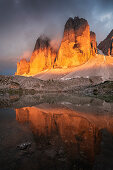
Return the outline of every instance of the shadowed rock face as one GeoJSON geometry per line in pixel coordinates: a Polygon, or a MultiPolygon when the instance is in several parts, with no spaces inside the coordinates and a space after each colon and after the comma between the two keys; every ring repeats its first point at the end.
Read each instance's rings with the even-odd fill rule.
{"type": "Polygon", "coordinates": [[[89,59],[90,55],[90,32],[88,23],[85,19],[76,17],[73,19],[74,18],[69,18],[65,25],[64,31],[64,35],[61,44],[58,54],[57,61],[57,65],[61,67],[67,67],[80,65],[84,63],[89,59]]]}
{"type": "Polygon", "coordinates": [[[34,52],[40,49],[48,48],[50,45],[50,39],[48,37],[40,36],[37,40],[35,45],[34,52]]]}
{"type": "Polygon", "coordinates": [[[91,55],[95,55],[97,52],[97,48],[96,35],[94,32],[90,31],[90,36],[91,50],[91,55]]]}
{"type": "Polygon", "coordinates": [[[102,49],[102,51],[105,55],[109,55],[113,56],[113,29],[108,36],[98,45],[98,47],[101,51],[102,49]]]}
{"type": "Polygon", "coordinates": [[[17,63],[17,73],[16,71],[15,75],[21,75],[26,73],[27,74],[28,74],[30,69],[30,65],[28,61],[25,59],[21,59],[23,60],[19,60],[21,61],[17,63]]]}

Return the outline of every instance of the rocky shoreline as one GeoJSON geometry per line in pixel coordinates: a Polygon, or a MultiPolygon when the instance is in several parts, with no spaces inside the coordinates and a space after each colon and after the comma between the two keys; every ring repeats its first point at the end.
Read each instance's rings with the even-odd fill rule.
{"type": "Polygon", "coordinates": [[[69,97],[70,96],[86,96],[103,99],[104,100],[108,102],[109,102],[113,101],[113,82],[109,81],[101,82],[101,79],[95,77],[95,79],[83,78],[79,78],[68,80],[63,81],[59,80],[49,80],[45,81],[35,78],[31,77],[13,76],[0,76],[0,107],[17,106],[21,107],[23,102],[26,106],[34,104],[38,102],[42,102],[45,97],[46,96],[50,96],[53,100],[53,102],[62,98],[61,95],[64,99],[69,97]]]}
{"type": "Polygon", "coordinates": [[[59,79],[60,80],[54,80],[52,79],[44,81],[37,78],[30,77],[16,76],[2,76],[4,75],[0,76],[0,94],[1,96],[7,93],[10,94],[28,94],[45,93],[53,93],[58,92],[56,93],[67,92],[73,92],[78,94],[81,90],[82,91],[87,88],[90,87],[100,84],[102,81],[103,80],[99,77],[86,78],[80,77],[82,78],[75,78],[67,80],[63,80],[59,79]]]}
{"type": "Polygon", "coordinates": [[[0,76],[0,98],[1,120],[1,137],[0,139],[2,144],[1,155],[7,155],[2,157],[2,168],[10,167],[10,169],[18,169],[18,166],[22,168],[28,166],[27,170],[35,166],[37,168],[46,169],[47,166],[51,166],[53,170],[55,165],[59,169],[70,169],[70,167],[78,169],[91,169],[96,170],[102,167],[112,167],[112,163],[111,159],[113,154],[111,153],[112,147],[113,137],[111,132],[113,132],[112,127],[113,104],[112,100],[113,86],[113,81],[100,82],[100,78],[90,79],[81,78],[62,81],[58,80],[48,80],[46,81],[31,77],[11,76],[0,76]],[[4,141],[7,141],[7,149],[4,141]],[[76,154],[74,149],[78,148],[76,154]],[[52,129],[49,135],[49,129],[52,129]],[[8,165],[5,164],[8,159],[8,165]],[[61,131],[63,135],[59,135],[61,131]],[[37,162],[39,159],[39,165],[37,162]]]}

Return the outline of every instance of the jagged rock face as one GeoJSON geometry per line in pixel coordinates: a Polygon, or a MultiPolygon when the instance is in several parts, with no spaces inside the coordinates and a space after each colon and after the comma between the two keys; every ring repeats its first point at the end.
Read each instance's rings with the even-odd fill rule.
{"type": "Polygon", "coordinates": [[[30,61],[30,74],[36,74],[41,71],[48,68],[52,68],[54,64],[54,61],[56,57],[56,54],[55,49],[54,51],[50,45],[50,40],[46,37],[39,37],[37,41],[32,55],[30,61]]]}
{"type": "Polygon", "coordinates": [[[102,49],[102,51],[105,55],[109,55],[113,56],[113,29],[108,36],[98,45],[98,47],[101,51],[102,49]]]}
{"type": "Polygon", "coordinates": [[[30,75],[34,75],[44,70],[49,69],[54,67],[69,68],[67,67],[77,66],[83,64],[88,61],[91,55],[91,43],[93,44],[92,51],[92,55],[96,50],[96,36],[93,34],[90,35],[90,32],[89,26],[87,20],[86,20],[82,18],[75,17],[73,20],[73,18],[69,18],[65,25],[64,34],[58,53],[54,50],[53,49],[50,44],[50,39],[46,37],[43,36],[39,37],[37,41],[32,55],[30,59],[29,66],[29,71],[27,70],[26,72],[25,67],[23,70],[23,65],[19,63],[17,64],[17,72],[20,76],[21,75],[25,73],[30,75]],[[18,70],[22,70],[21,73],[18,70]],[[90,42],[90,37],[91,35],[91,40],[90,42]]]}
{"type": "Polygon", "coordinates": [[[24,59],[23,59],[19,62],[17,64],[17,73],[16,71],[15,75],[21,75],[25,74],[32,75],[36,74],[41,71],[48,68],[53,68],[55,59],[56,57],[56,51],[54,50],[53,49],[50,44],[50,39],[46,37],[42,36],[40,36],[37,41],[33,52],[31,58],[30,57],[30,62],[28,62],[24,59]]]}
{"type": "Polygon", "coordinates": [[[64,34],[61,44],[58,54],[57,61],[56,60],[57,66],[62,67],[67,67],[80,65],[84,63],[89,59],[90,55],[90,31],[88,23],[85,19],[76,17],[73,19],[74,18],[69,18],[65,25],[64,34]]]}
{"type": "Polygon", "coordinates": [[[21,59],[23,60],[19,60],[21,61],[17,63],[17,73],[16,71],[15,75],[19,75],[28,74],[29,72],[30,66],[29,62],[25,59],[21,59]]]}
{"type": "Polygon", "coordinates": [[[97,52],[97,48],[96,35],[94,32],[90,31],[90,36],[91,50],[91,55],[95,55],[97,52]]]}

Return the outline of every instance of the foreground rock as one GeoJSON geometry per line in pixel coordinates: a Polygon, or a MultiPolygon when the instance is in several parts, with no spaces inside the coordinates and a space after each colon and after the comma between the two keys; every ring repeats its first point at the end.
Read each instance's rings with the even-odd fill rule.
{"type": "Polygon", "coordinates": [[[113,81],[105,81],[105,82],[92,86],[88,86],[88,87],[84,89],[84,94],[86,94],[86,95],[95,97],[100,98],[108,102],[112,102],[113,100],[113,81]]]}
{"type": "Polygon", "coordinates": [[[113,29],[108,36],[98,45],[98,47],[105,55],[109,55],[113,56],[113,29]]]}
{"type": "Polygon", "coordinates": [[[92,77],[92,80],[88,78],[77,78],[65,81],[61,80],[50,80],[44,81],[37,78],[30,77],[14,76],[0,76],[0,95],[4,95],[5,93],[14,94],[33,94],[41,92],[41,93],[50,92],[64,92],[73,91],[75,88],[76,90],[82,87],[88,86],[93,84],[94,85],[99,83],[103,80],[101,78],[97,77],[92,77]]]}
{"type": "Polygon", "coordinates": [[[25,150],[29,148],[30,146],[31,148],[31,143],[29,142],[25,142],[27,143],[23,143],[17,146],[17,149],[21,150],[25,150]]]}

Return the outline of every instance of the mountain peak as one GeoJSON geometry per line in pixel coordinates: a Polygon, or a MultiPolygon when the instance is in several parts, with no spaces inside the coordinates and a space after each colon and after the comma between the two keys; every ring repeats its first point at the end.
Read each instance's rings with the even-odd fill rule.
{"type": "Polygon", "coordinates": [[[109,55],[113,56],[113,28],[106,38],[102,41],[100,43],[98,46],[98,47],[105,55],[109,55]]]}

